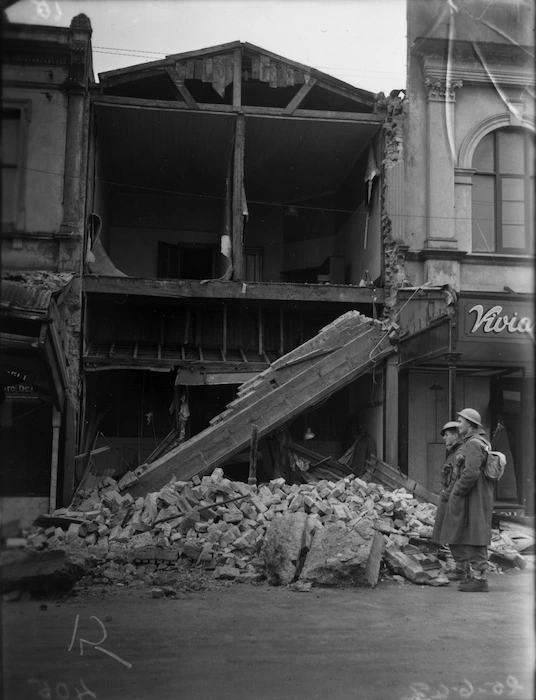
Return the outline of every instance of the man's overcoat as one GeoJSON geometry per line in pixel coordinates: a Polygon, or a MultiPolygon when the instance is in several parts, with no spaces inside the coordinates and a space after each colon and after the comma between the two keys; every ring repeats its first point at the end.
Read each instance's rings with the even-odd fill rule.
{"type": "Polygon", "coordinates": [[[463,456],[463,461],[460,475],[453,487],[447,503],[439,538],[440,544],[454,544],[489,545],[491,538],[491,529],[494,495],[494,483],[482,474],[487,454],[483,441],[489,445],[484,436],[484,430],[476,429],[471,429],[461,441],[461,452],[463,456]]]}
{"type": "Polygon", "coordinates": [[[442,490],[440,496],[440,501],[437,507],[432,537],[433,541],[439,543],[449,496],[458,478],[464,462],[464,456],[461,437],[451,447],[446,450],[446,460],[441,472],[441,478],[442,490]]]}

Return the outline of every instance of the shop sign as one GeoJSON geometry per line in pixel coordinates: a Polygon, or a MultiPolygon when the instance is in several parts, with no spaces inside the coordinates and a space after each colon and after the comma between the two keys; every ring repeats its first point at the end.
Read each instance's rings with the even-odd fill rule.
{"type": "Polygon", "coordinates": [[[4,387],[5,395],[7,398],[16,399],[38,399],[39,397],[35,391],[33,386],[25,384],[12,384],[4,387]]]}
{"type": "Polygon", "coordinates": [[[25,370],[18,368],[6,366],[2,368],[2,383],[7,384],[10,382],[23,382],[27,384],[31,384],[35,379],[35,373],[25,370]]]}
{"type": "Polygon", "coordinates": [[[509,339],[520,340],[534,340],[534,334],[535,326],[531,310],[527,304],[517,305],[512,302],[495,302],[465,299],[464,304],[464,322],[465,336],[469,338],[496,340],[505,340],[509,339]]]}

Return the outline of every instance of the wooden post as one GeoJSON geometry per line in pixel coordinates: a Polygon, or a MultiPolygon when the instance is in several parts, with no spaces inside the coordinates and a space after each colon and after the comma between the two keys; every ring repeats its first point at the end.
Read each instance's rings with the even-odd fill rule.
{"type": "Polygon", "coordinates": [[[227,337],[228,328],[227,305],[224,301],[223,306],[223,345],[222,343],[223,357],[224,361],[226,361],[227,353],[227,349],[228,335],[227,337]]]}
{"type": "Polygon", "coordinates": [[[56,509],[58,472],[59,450],[59,435],[61,424],[61,413],[54,405],[52,408],[52,444],[51,467],[50,489],[49,496],[49,510],[51,514],[56,509]]]}
{"type": "Polygon", "coordinates": [[[398,455],[399,426],[398,405],[398,371],[397,362],[398,358],[395,354],[387,359],[385,368],[384,417],[385,422],[384,435],[385,455],[384,460],[393,467],[397,467],[399,462],[398,455]]]}
{"type": "Polygon", "coordinates": [[[456,366],[461,354],[459,353],[451,353],[447,355],[448,365],[448,410],[449,420],[457,420],[456,409],[456,366]]]}
{"type": "Polygon", "coordinates": [[[258,354],[262,357],[264,350],[263,325],[263,320],[262,309],[263,308],[259,307],[258,312],[258,354]]]}
{"type": "Polygon", "coordinates": [[[287,430],[286,429],[276,433],[272,438],[273,442],[274,463],[273,468],[274,474],[274,478],[283,478],[289,482],[290,480],[290,461],[289,448],[290,438],[287,430]]]}
{"type": "Polygon", "coordinates": [[[258,448],[258,425],[252,425],[252,431],[250,445],[250,459],[249,468],[248,485],[257,485],[257,470],[258,448]]]}
{"type": "Polygon", "coordinates": [[[240,48],[235,50],[233,58],[233,110],[238,111],[241,109],[241,90],[242,68],[242,49],[240,48]]]}
{"type": "Polygon", "coordinates": [[[243,229],[244,225],[243,206],[244,176],[244,151],[245,129],[245,119],[243,114],[237,114],[236,119],[233,170],[233,189],[232,212],[232,243],[233,277],[236,280],[241,280],[243,275],[243,229]]]}

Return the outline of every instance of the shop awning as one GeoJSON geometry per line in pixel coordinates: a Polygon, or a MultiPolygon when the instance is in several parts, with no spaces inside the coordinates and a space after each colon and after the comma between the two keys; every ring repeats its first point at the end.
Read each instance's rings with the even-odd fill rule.
{"type": "Polygon", "coordinates": [[[4,389],[14,385],[31,386],[38,396],[51,398],[58,410],[62,409],[65,397],[67,378],[64,354],[60,343],[61,321],[54,295],[63,289],[72,280],[72,275],[48,275],[42,283],[36,283],[34,275],[25,275],[21,280],[2,280],[0,288],[0,315],[1,319],[0,344],[2,373],[1,380],[4,389]]]}
{"type": "Polygon", "coordinates": [[[456,294],[449,286],[439,287],[426,286],[400,289],[398,293],[397,323],[400,327],[398,365],[401,370],[413,364],[430,362],[452,351],[452,341],[451,322],[455,314],[456,304],[456,294]]]}

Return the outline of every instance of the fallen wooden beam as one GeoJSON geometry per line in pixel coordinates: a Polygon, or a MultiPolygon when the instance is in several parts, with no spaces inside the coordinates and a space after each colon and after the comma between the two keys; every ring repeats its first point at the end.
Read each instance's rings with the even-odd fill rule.
{"type": "Polygon", "coordinates": [[[374,367],[394,351],[383,324],[354,312],[348,312],[321,331],[315,338],[289,354],[292,359],[312,353],[308,360],[289,366],[283,357],[277,361],[275,369],[265,370],[260,386],[229,405],[220,420],[189,440],[174,448],[150,464],[143,465],[120,481],[119,487],[136,496],[163,487],[172,476],[184,480],[209,472],[249,446],[252,426],[257,424],[259,440],[282,427],[288,421],[332,394],[374,367]],[[310,351],[322,348],[323,343],[330,348],[330,353],[318,355],[310,351]]]}
{"type": "Polygon", "coordinates": [[[306,447],[293,442],[289,446],[291,450],[301,456],[305,457],[310,463],[310,471],[314,471],[315,467],[324,466],[328,467],[336,473],[340,474],[340,478],[351,475],[352,471],[348,466],[329,456],[324,456],[306,447]]]}

